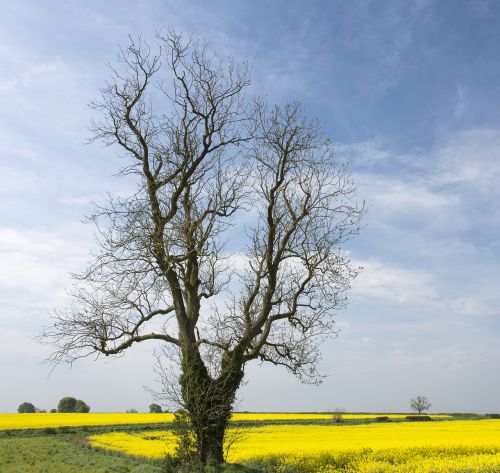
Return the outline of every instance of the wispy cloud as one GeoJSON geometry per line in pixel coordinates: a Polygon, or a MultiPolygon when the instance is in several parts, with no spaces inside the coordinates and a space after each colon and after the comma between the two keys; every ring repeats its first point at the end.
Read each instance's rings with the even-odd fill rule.
{"type": "Polygon", "coordinates": [[[20,230],[6,227],[0,228],[0,259],[2,263],[0,267],[0,309],[4,314],[9,311],[9,318],[24,319],[33,308],[37,308],[38,317],[46,318],[46,311],[67,301],[66,290],[70,286],[69,271],[78,272],[88,256],[90,236],[87,228],[82,225],[72,225],[55,232],[39,229],[20,230]]]}
{"type": "Polygon", "coordinates": [[[358,263],[366,268],[354,285],[355,291],[366,298],[377,298],[392,304],[417,304],[429,312],[465,316],[500,316],[500,300],[493,287],[500,284],[500,277],[495,270],[500,261],[496,248],[496,236],[500,228],[499,208],[491,204],[491,199],[496,199],[499,192],[497,184],[500,178],[500,132],[492,129],[472,129],[457,132],[440,141],[426,153],[422,152],[399,155],[382,143],[364,142],[336,147],[341,159],[343,152],[352,159],[360,194],[370,206],[365,233],[360,237],[370,240],[370,246],[378,255],[378,259],[368,256],[358,263]]]}
{"type": "Polygon", "coordinates": [[[427,272],[405,268],[398,265],[370,259],[372,260],[354,260],[355,264],[363,268],[362,273],[354,283],[353,288],[355,297],[359,295],[372,300],[376,299],[405,304],[408,303],[423,305],[433,303],[437,298],[438,294],[433,275],[427,272]]]}
{"type": "Polygon", "coordinates": [[[455,119],[457,120],[463,117],[466,109],[466,96],[465,91],[463,87],[459,85],[458,87],[457,85],[456,97],[456,101],[453,114],[455,119]]]}

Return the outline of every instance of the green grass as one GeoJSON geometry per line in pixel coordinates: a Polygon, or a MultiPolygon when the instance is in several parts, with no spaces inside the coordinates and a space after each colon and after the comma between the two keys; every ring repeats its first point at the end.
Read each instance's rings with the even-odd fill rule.
{"type": "Polygon", "coordinates": [[[142,461],[108,454],[86,447],[83,439],[71,436],[46,436],[42,435],[30,437],[0,437],[0,472],[5,473],[148,473],[160,473],[161,469],[159,465],[146,460],[142,461]]]}
{"type": "MultiPolygon", "coordinates": [[[[99,449],[89,448],[84,437],[60,433],[56,435],[0,435],[0,473],[163,473],[162,462],[136,458],[112,452],[106,452],[99,449]]],[[[260,473],[260,470],[255,470],[239,465],[226,465],[219,468],[208,469],[207,473],[260,473]]]]}

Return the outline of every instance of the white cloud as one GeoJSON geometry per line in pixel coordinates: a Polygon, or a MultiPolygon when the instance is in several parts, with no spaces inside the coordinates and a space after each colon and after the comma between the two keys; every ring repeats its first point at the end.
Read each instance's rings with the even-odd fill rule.
{"type": "Polygon", "coordinates": [[[406,154],[398,154],[382,143],[374,142],[364,142],[336,146],[337,154],[341,160],[348,157],[354,168],[353,176],[358,185],[359,196],[366,201],[370,209],[367,221],[379,227],[385,226],[394,233],[408,233],[408,238],[414,239],[416,227],[420,235],[425,234],[432,246],[439,240],[453,240],[462,239],[463,244],[476,243],[464,239],[464,232],[468,232],[473,239],[479,236],[484,241],[485,233],[481,234],[481,229],[490,232],[487,236],[489,242],[494,241],[495,229],[500,230],[500,208],[493,204],[500,196],[500,131],[488,127],[457,132],[436,143],[435,147],[427,152],[420,151],[406,154]]]}
{"type": "Polygon", "coordinates": [[[346,160],[351,162],[355,165],[363,164],[364,165],[375,165],[381,162],[394,158],[393,153],[388,150],[383,144],[375,141],[365,141],[363,142],[344,144],[340,143],[335,145],[334,147],[336,154],[342,161],[346,160]]]}
{"type": "Polygon", "coordinates": [[[480,298],[473,296],[451,297],[444,301],[443,306],[444,309],[453,314],[459,314],[467,316],[500,316],[500,300],[495,293],[486,298],[480,298]]]}
{"type": "Polygon", "coordinates": [[[57,136],[60,141],[63,136],[81,137],[85,129],[85,123],[88,119],[88,112],[86,105],[91,96],[88,74],[88,66],[81,64],[72,64],[63,61],[61,57],[53,56],[47,58],[33,55],[25,51],[21,52],[13,47],[4,45],[0,50],[0,65],[8,72],[7,79],[0,80],[0,97],[2,101],[4,113],[3,122],[10,127],[10,122],[20,120],[25,129],[29,127],[42,133],[57,136]]]}
{"type": "Polygon", "coordinates": [[[454,344],[418,352],[405,350],[404,348],[396,348],[388,350],[386,354],[397,365],[402,365],[414,369],[419,366],[428,369],[436,369],[443,372],[451,372],[461,370],[470,363],[470,347],[454,344]]]}
{"type": "Polygon", "coordinates": [[[26,308],[31,312],[36,308],[49,311],[53,306],[62,303],[67,300],[66,291],[70,284],[69,271],[77,272],[81,270],[88,253],[90,234],[84,226],[75,224],[62,229],[57,233],[34,229],[23,231],[12,228],[0,228],[0,288],[2,312],[8,312],[10,317],[22,319],[28,316],[26,308]]]}
{"type": "Polygon", "coordinates": [[[353,260],[354,264],[364,269],[353,283],[353,293],[355,300],[358,296],[374,304],[377,299],[385,304],[398,304],[401,308],[407,307],[423,309],[423,314],[440,313],[444,316],[500,316],[500,299],[495,292],[486,294],[474,287],[470,287],[467,295],[460,294],[456,288],[448,287],[449,280],[441,280],[439,272],[434,267],[432,271],[426,271],[373,259],[367,260],[353,260]]]}
{"type": "Polygon", "coordinates": [[[361,261],[355,260],[354,265],[363,267],[363,271],[353,283],[353,290],[355,295],[359,295],[370,299],[374,298],[399,303],[416,303],[423,304],[435,301],[438,295],[436,289],[433,275],[427,272],[408,269],[397,265],[384,262],[373,259],[361,261]]]}
{"type": "Polygon", "coordinates": [[[428,174],[429,174],[429,183],[442,186],[457,186],[456,192],[469,192],[473,198],[485,193],[500,195],[500,188],[498,184],[500,177],[500,131],[496,129],[480,128],[462,131],[444,143],[431,155],[432,161],[428,174]]]}
{"type": "Polygon", "coordinates": [[[396,216],[413,215],[417,212],[433,213],[451,211],[459,202],[459,197],[455,195],[438,192],[426,186],[425,182],[397,177],[388,178],[381,175],[368,174],[356,174],[355,179],[359,186],[359,193],[367,201],[368,205],[375,207],[377,215],[383,215],[392,217],[396,216]]]}

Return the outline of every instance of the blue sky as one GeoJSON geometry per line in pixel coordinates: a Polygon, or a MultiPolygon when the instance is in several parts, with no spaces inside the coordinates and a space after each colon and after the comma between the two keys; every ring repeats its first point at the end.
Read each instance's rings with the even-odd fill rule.
{"type": "Polygon", "coordinates": [[[334,143],[338,160],[349,162],[360,193],[370,207],[361,236],[347,246],[353,260],[365,269],[354,284],[349,308],[337,315],[340,337],[325,344],[321,369],[329,376],[321,386],[304,386],[280,369],[251,366],[240,396],[242,410],[408,410],[408,399],[422,393],[431,399],[434,411],[500,411],[500,381],[496,375],[500,361],[500,238],[500,106],[500,3],[492,1],[315,1],[209,1],[28,1],[3,4],[0,34],[0,329],[2,333],[0,411],[13,411],[22,400],[51,409],[64,394],[82,398],[95,410],[145,409],[151,400],[142,386],[154,386],[151,346],[141,344],[116,361],[88,360],[57,369],[49,378],[49,367],[41,363],[50,350],[31,339],[47,321],[50,309],[67,303],[68,274],[84,267],[92,241],[92,229],[81,222],[92,201],[102,199],[106,191],[119,192],[127,185],[112,177],[120,164],[113,149],[85,144],[90,113],[87,106],[107,79],[106,63],[130,34],[152,38],[156,29],[173,28],[206,40],[212,50],[251,64],[252,90],[272,103],[300,100],[310,116],[317,116],[334,143]]]}

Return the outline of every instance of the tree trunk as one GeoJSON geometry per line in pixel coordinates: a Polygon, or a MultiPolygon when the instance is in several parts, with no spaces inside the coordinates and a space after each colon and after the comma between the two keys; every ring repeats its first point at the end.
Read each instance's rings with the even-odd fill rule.
{"type": "Polygon", "coordinates": [[[189,354],[185,353],[183,357],[183,372],[180,380],[183,399],[185,407],[189,414],[191,426],[196,437],[198,457],[202,464],[213,463],[219,464],[224,462],[224,442],[225,434],[232,412],[233,405],[237,391],[243,378],[242,364],[234,362],[225,365],[219,377],[215,379],[211,377],[196,350],[189,354]]]}
{"type": "Polygon", "coordinates": [[[220,464],[224,462],[224,443],[225,431],[227,426],[227,422],[220,422],[220,425],[210,425],[207,429],[203,431],[201,436],[198,440],[199,457],[202,464],[211,463],[220,464]]]}

